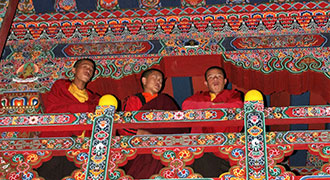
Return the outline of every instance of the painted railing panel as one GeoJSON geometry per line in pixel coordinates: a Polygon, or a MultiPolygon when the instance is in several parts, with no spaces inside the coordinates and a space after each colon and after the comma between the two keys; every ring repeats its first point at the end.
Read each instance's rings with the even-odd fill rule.
{"type": "Polygon", "coordinates": [[[73,172],[71,176],[63,179],[133,179],[122,168],[128,161],[134,159],[137,154],[152,154],[154,158],[160,160],[166,167],[150,178],[203,178],[190,167],[196,158],[200,158],[205,152],[212,152],[217,156],[228,160],[232,166],[229,171],[221,175],[220,179],[311,179],[316,177],[311,176],[307,177],[296,176],[279,164],[295,150],[305,149],[321,158],[324,162],[323,167],[313,173],[316,175],[328,175],[330,141],[330,130],[322,130],[277,132],[265,132],[265,125],[271,124],[330,123],[330,106],[308,106],[286,107],[274,107],[264,108],[262,100],[256,101],[246,101],[244,109],[235,108],[231,109],[216,109],[173,111],[149,111],[115,112],[114,107],[98,106],[95,113],[57,114],[34,114],[0,115],[0,130],[3,134],[0,140],[1,165],[0,177],[11,179],[23,179],[27,177],[39,177],[34,169],[54,156],[64,155],[80,168],[73,172]],[[115,136],[114,130],[124,128],[149,128],[162,127],[167,128],[203,126],[229,126],[245,124],[245,133],[228,133],[153,135],[115,136]],[[75,137],[29,138],[20,138],[14,131],[26,132],[43,131],[67,131],[74,130],[92,130],[92,137],[79,136],[75,137]]]}

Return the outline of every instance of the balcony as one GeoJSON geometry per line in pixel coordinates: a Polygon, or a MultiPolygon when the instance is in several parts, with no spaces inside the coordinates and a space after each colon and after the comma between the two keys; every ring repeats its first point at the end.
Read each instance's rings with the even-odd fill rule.
{"type": "Polygon", "coordinates": [[[329,179],[330,139],[328,130],[312,130],[277,132],[273,131],[268,132],[266,127],[273,125],[330,123],[330,106],[313,106],[265,107],[262,98],[245,98],[244,108],[191,110],[181,111],[148,111],[116,112],[114,106],[98,106],[95,113],[57,114],[28,113],[10,115],[9,113],[0,116],[0,129],[2,133],[1,146],[1,166],[0,177],[4,179],[24,179],[30,177],[39,178],[36,169],[49,160],[54,156],[64,156],[78,167],[71,174],[63,179],[135,179],[124,171],[126,164],[140,154],[152,154],[153,158],[159,160],[164,167],[156,174],[146,178],[158,179],[183,178],[206,178],[201,174],[190,167],[196,159],[203,158],[204,154],[211,153],[230,162],[230,169],[218,177],[209,177],[217,179],[323,179],[329,179]],[[204,127],[226,127],[244,125],[244,130],[240,132],[197,134],[160,134],[125,136],[117,136],[115,132],[119,129],[128,128],[181,128],[204,127]],[[287,160],[293,153],[300,150],[307,150],[310,155],[323,163],[320,167],[305,167],[297,174],[297,167],[291,167],[287,160]],[[67,131],[82,131],[91,132],[92,136],[56,137],[67,131]],[[37,132],[45,131],[54,132],[54,137],[33,137],[37,132]]]}

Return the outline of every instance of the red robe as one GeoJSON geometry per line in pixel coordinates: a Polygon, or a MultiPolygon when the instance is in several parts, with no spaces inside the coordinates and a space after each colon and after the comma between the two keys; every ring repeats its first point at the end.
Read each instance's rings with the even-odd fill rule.
{"type": "MultiPolygon", "coordinates": [[[[128,97],[128,98],[124,104],[124,110],[127,111],[151,110],[179,110],[179,108],[173,98],[166,94],[159,94],[157,97],[151,100],[143,105],[140,98],[136,95],[128,97]]],[[[184,128],[182,132],[178,129],[166,129],[162,128],[160,129],[147,129],[150,133],[157,134],[166,134],[181,133],[188,132],[184,128]]],[[[135,135],[137,130],[135,129],[122,129],[118,131],[120,135],[135,135]]]]}
{"type": "MultiPolygon", "coordinates": [[[[52,87],[50,91],[43,95],[43,101],[45,108],[45,113],[75,113],[90,112],[94,112],[97,105],[98,105],[99,95],[96,94],[87,89],[88,97],[88,101],[81,103],[67,90],[72,82],[64,79],[60,79],[55,82],[52,87]]],[[[40,167],[37,170],[40,176],[46,179],[61,179],[66,176],[72,173],[76,168],[75,164],[66,160],[66,157],[54,156],[51,160],[45,163],[40,167]]],[[[38,137],[69,137],[73,135],[78,135],[82,134],[82,131],[72,131],[58,132],[46,131],[40,133],[38,137]]],[[[90,132],[86,132],[86,136],[90,136],[90,132]]]]}
{"type": "MultiPolygon", "coordinates": [[[[60,79],[55,82],[52,87],[50,91],[43,95],[43,101],[45,109],[44,112],[47,113],[77,113],[90,112],[94,112],[99,100],[100,96],[87,89],[88,96],[88,100],[83,103],[79,102],[68,90],[72,82],[69,80],[64,79],[60,79]]],[[[73,135],[79,135],[83,132],[79,131],[69,132],[67,131],[65,132],[56,133],[52,132],[42,132],[38,137],[69,137],[73,135]]]]}
{"type": "Polygon", "coordinates": [[[99,100],[100,96],[95,93],[94,93],[88,89],[86,89],[88,94],[88,99],[86,102],[82,103],[77,100],[69,91],[68,89],[72,82],[69,80],[64,79],[60,79],[55,82],[49,92],[45,94],[44,99],[43,98],[45,109],[45,113],[75,113],[90,112],[94,112],[99,100]]]}
{"type": "MultiPolygon", "coordinates": [[[[183,110],[192,109],[199,109],[220,108],[242,108],[244,104],[243,104],[242,100],[241,95],[238,91],[234,90],[229,90],[225,89],[219,93],[213,101],[211,101],[211,97],[209,92],[199,92],[190,97],[189,97],[183,102],[182,107],[183,110]]],[[[193,127],[191,131],[193,133],[205,133],[226,132],[239,132],[241,131],[243,127],[239,126],[240,127],[193,127]]]]}
{"type": "MultiPolygon", "coordinates": [[[[139,154],[136,158],[132,160],[127,163],[124,168],[127,174],[132,176],[136,179],[145,179],[149,178],[154,174],[158,174],[160,170],[164,167],[159,160],[154,159],[151,154],[139,154]]],[[[150,110],[179,110],[179,108],[173,99],[169,95],[165,94],[159,94],[157,97],[151,100],[143,105],[143,104],[138,96],[130,96],[124,104],[124,110],[127,111],[150,110]]],[[[182,133],[189,132],[189,129],[185,128],[177,129],[173,128],[171,129],[165,128],[160,129],[145,129],[154,134],[165,134],[182,133]]],[[[131,129],[126,129],[124,130],[120,130],[119,133],[121,135],[135,135],[137,130],[131,129]]]]}

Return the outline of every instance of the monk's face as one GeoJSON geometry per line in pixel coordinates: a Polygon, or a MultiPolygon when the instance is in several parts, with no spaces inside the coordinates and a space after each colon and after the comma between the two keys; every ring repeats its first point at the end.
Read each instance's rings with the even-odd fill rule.
{"type": "Polygon", "coordinates": [[[206,77],[206,81],[204,83],[208,88],[210,92],[217,94],[221,92],[224,88],[226,83],[227,83],[227,79],[223,77],[225,76],[224,75],[222,71],[218,69],[211,69],[207,72],[206,77]]]}
{"type": "Polygon", "coordinates": [[[72,69],[73,74],[74,72],[75,77],[75,81],[79,81],[83,83],[88,83],[92,77],[93,75],[94,68],[94,64],[88,60],[84,60],[80,62],[77,67],[72,69]]]}
{"type": "Polygon", "coordinates": [[[153,95],[153,94],[157,94],[161,90],[163,82],[163,77],[161,73],[157,71],[152,71],[147,77],[143,77],[142,79],[142,83],[144,88],[144,92],[147,92],[153,95]]]}

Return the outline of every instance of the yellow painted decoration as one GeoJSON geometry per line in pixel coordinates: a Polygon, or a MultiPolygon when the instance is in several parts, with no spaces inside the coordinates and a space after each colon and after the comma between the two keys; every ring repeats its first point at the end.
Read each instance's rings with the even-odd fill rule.
{"type": "Polygon", "coordinates": [[[117,99],[112,95],[111,94],[107,94],[105,95],[104,95],[100,98],[99,103],[100,106],[109,105],[115,106],[115,109],[117,109],[118,103],[117,99]]]}
{"type": "Polygon", "coordinates": [[[256,101],[263,100],[263,97],[261,93],[257,90],[252,90],[248,91],[245,95],[244,100],[247,101],[256,101]]]}

